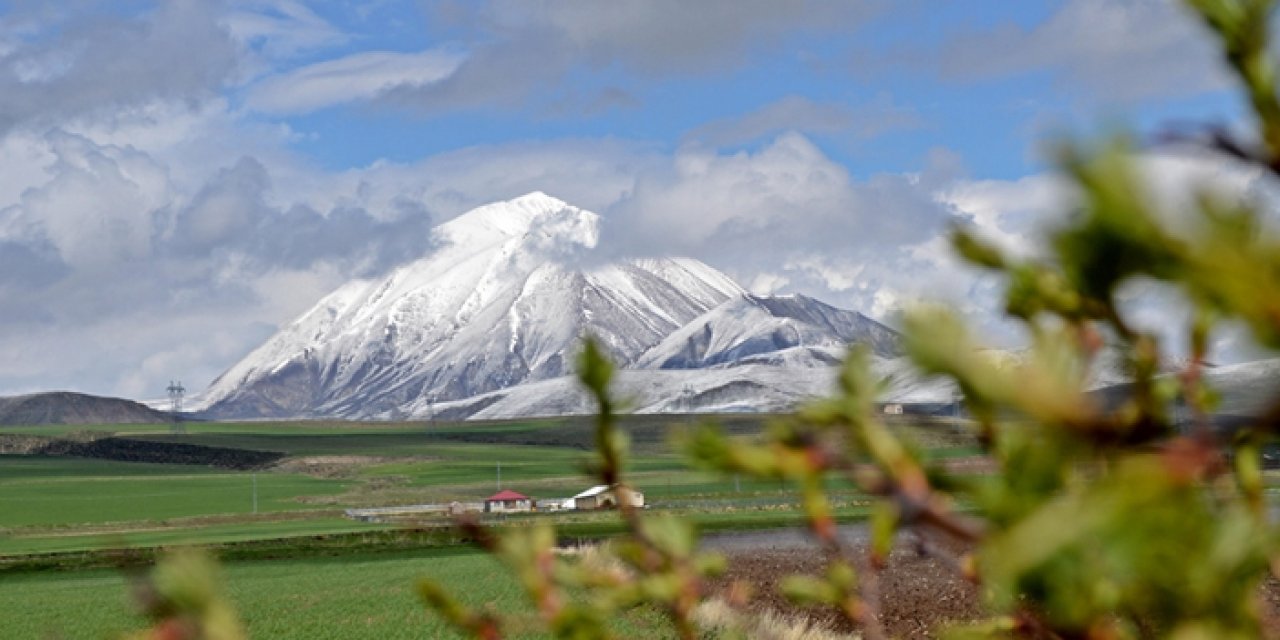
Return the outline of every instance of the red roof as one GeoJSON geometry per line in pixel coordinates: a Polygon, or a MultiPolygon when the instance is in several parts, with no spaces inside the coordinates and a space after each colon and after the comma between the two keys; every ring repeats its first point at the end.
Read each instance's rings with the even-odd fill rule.
{"type": "Polygon", "coordinates": [[[486,499],[486,502],[495,501],[502,501],[529,500],[529,497],[514,491],[508,490],[504,490],[486,499]]]}

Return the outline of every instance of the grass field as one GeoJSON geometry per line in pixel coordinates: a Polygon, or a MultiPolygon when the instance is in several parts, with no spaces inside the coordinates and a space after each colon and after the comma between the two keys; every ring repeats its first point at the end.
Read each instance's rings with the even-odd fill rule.
{"type": "MultiPolygon", "coordinates": [[[[62,457],[0,456],[0,556],[115,547],[217,542],[360,531],[366,526],[340,517],[344,508],[482,500],[501,485],[539,498],[568,497],[595,483],[586,471],[593,434],[589,418],[451,424],[310,422],[276,423],[189,423],[185,434],[171,434],[165,425],[107,425],[4,428],[5,432],[51,435],[92,432],[149,440],[287,453],[281,465],[255,473],[226,471],[191,465],[148,464],[62,457]]],[[[795,493],[778,483],[728,477],[692,470],[668,447],[669,418],[633,417],[625,423],[636,445],[629,476],[655,508],[689,512],[713,525],[724,519],[767,520],[796,505],[795,493]]],[[[733,416],[722,419],[729,432],[749,437],[762,431],[762,418],[733,416]]],[[[972,447],[941,441],[930,447],[938,455],[964,455],[972,447]]],[[[853,503],[859,498],[846,484],[834,483],[838,498],[853,503]]]]}
{"type": "MultiPolygon", "coordinates": [[[[278,466],[252,473],[185,465],[136,463],[62,457],[0,455],[0,570],[6,558],[26,567],[68,568],[62,571],[28,569],[0,572],[0,621],[4,621],[3,637],[105,637],[140,624],[127,607],[125,577],[117,570],[73,568],[103,565],[114,549],[194,544],[214,545],[230,561],[225,567],[230,590],[255,637],[288,638],[347,637],[440,637],[444,631],[416,603],[410,589],[417,578],[428,574],[448,584],[466,584],[465,598],[508,609],[517,603],[515,584],[486,557],[429,537],[423,550],[407,554],[403,540],[377,537],[391,525],[356,522],[341,516],[342,508],[481,500],[501,486],[541,498],[568,497],[595,483],[587,472],[593,435],[589,419],[574,419],[473,424],[245,423],[190,423],[185,434],[172,434],[162,425],[115,425],[8,428],[4,431],[51,436],[109,434],[161,443],[180,443],[286,453],[278,466]]],[[[705,530],[796,526],[801,517],[793,490],[778,483],[735,478],[693,470],[668,446],[668,419],[632,418],[627,425],[635,445],[628,476],[655,509],[683,514],[705,530]]],[[[616,514],[572,513],[551,516],[565,537],[594,538],[619,531],[616,514]]],[[[864,516],[859,495],[843,483],[833,483],[843,520],[864,516]]],[[[629,637],[660,637],[653,612],[640,612],[618,623],[633,626],[629,637]]],[[[726,419],[729,432],[748,437],[763,429],[760,417],[726,419]]],[[[964,454],[966,447],[943,442],[930,448],[940,455],[964,454]]],[[[414,522],[416,526],[446,526],[441,517],[414,522]]],[[[547,515],[504,518],[509,526],[547,515]]]]}
{"type": "MultiPolygon", "coordinates": [[[[8,528],[167,519],[219,514],[252,513],[254,506],[254,474],[239,472],[220,472],[197,466],[160,465],[63,458],[0,456],[0,526],[8,528]]],[[[298,496],[325,496],[338,494],[350,488],[350,482],[314,478],[300,474],[258,473],[256,478],[259,512],[266,513],[310,508],[297,500],[298,496]]]]}
{"type": "MultiPolygon", "coordinates": [[[[209,545],[223,558],[227,585],[254,638],[451,637],[413,598],[414,581],[428,576],[449,585],[466,585],[459,593],[468,603],[511,611],[527,606],[514,581],[488,557],[460,545],[442,517],[433,515],[407,524],[425,528],[418,533],[342,518],[343,508],[482,500],[500,485],[540,498],[570,496],[596,483],[587,472],[593,436],[589,418],[457,424],[305,422],[283,423],[189,423],[184,434],[173,434],[163,425],[112,425],[4,428],[4,432],[80,438],[109,434],[159,443],[180,443],[284,453],[278,465],[252,473],[196,466],[40,456],[0,455],[0,638],[102,638],[144,624],[129,608],[127,578],[121,570],[96,568],[124,561],[145,564],[157,546],[209,545]],[[122,557],[119,549],[142,549],[122,557]]],[[[798,526],[802,521],[795,492],[779,483],[735,478],[691,469],[669,447],[670,419],[638,416],[625,422],[634,444],[628,475],[654,509],[683,515],[705,531],[798,526]]],[[[615,513],[601,512],[491,518],[494,525],[515,526],[538,519],[552,519],[564,539],[596,539],[622,530],[615,513]]],[[[641,609],[615,622],[626,637],[670,637],[657,613],[641,609]]],[[[840,520],[865,518],[863,497],[843,482],[832,481],[840,520]]],[[[748,438],[763,431],[762,418],[733,416],[722,420],[731,433],[748,438]]],[[[973,446],[943,437],[927,446],[937,456],[969,455],[973,446]]]]}
{"type": "MultiPolygon", "coordinates": [[[[458,596],[470,606],[492,606],[504,611],[532,611],[514,579],[487,554],[462,549],[438,549],[415,553],[230,563],[223,566],[224,584],[253,638],[309,640],[327,638],[444,638],[459,637],[424,609],[413,593],[414,584],[424,576],[445,584],[468,585],[458,596]]],[[[145,621],[131,611],[127,576],[113,569],[0,576],[0,621],[4,621],[3,638],[18,640],[56,637],[71,639],[112,637],[123,631],[143,628],[145,621]]],[[[662,619],[654,612],[641,610],[614,622],[623,637],[661,638],[671,636],[662,619]]],[[[515,629],[511,637],[538,637],[515,629]]]]}

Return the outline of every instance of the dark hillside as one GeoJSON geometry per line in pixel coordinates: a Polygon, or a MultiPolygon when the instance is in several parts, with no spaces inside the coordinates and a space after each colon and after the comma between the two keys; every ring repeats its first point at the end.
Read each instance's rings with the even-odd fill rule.
{"type": "Polygon", "coordinates": [[[169,421],[169,415],[136,402],[124,399],[103,397],[71,392],[48,392],[0,398],[0,425],[75,424],[161,423],[169,421]]]}

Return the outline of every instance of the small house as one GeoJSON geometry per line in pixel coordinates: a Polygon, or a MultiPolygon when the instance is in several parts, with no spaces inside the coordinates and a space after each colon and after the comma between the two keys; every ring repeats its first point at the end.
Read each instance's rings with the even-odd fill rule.
{"type": "Polygon", "coordinates": [[[629,504],[634,507],[644,507],[644,497],[641,492],[618,485],[597,485],[572,497],[572,508],[576,510],[587,510],[613,508],[619,507],[619,497],[624,491],[629,504]]]}
{"type": "Polygon", "coordinates": [[[900,415],[904,414],[904,408],[902,404],[898,403],[887,403],[882,406],[882,413],[888,415],[900,415]]]}
{"type": "Polygon", "coordinates": [[[484,511],[491,513],[528,512],[533,509],[533,500],[529,497],[511,490],[504,490],[491,496],[484,501],[484,511]]]}

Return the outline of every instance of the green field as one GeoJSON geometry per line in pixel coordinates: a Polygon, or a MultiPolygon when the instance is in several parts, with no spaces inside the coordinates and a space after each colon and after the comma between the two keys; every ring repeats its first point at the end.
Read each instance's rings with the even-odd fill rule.
{"type": "MultiPolygon", "coordinates": [[[[254,473],[190,465],[140,463],[66,457],[0,455],[0,638],[102,638],[142,626],[129,604],[125,573],[109,568],[124,557],[144,566],[157,546],[210,545],[223,559],[227,585],[254,638],[449,637],[412,597],[412,585],[422,576],[465,587],[460,593],[468,603],[500,607],[527,606],[514,583],[486,556],[460,546],[445,517],[429,516],[396,524],[362,523],[343,517],[345,508],[482,500],[500,485],[540,498],[570,496],[596,483],[586,472],[591,457],[592,425],[586,418],[495,423],[191,423],[182,435],[153,424],[4,428],[3,433],[82,438],[109,435],[157,443],[177,443],[284,453],[284,460],[254,473]],[[409,525],[419,533],[394,528],[409,525]]],[[[645,493],[652,510],[681,514],[707,531],[798,526],[803,521],[795,492],[777,482],[740,479],[691,469],[670,448],[668,419],[639,417],[624,423],[634,442],[628,479],[645,493]]],[[[563,537],[591,540],[621,531],[616,513],[530,514],[489,519],[493,525],[512,526],[538,519],[554,521],[563,537]]],[[[654,611],[637,611],[617,622],[629,637],[663,637],[669,635],[654,611]]],[[[831,481],[840,520],[865,518],[865,498],[843,482],[831,481]]],[[[926,446],[936,456],[971,455],[974,448],[939,431],[926,446]]],[[[761,417],[729,417],[724,422],[730,433],[751,438],[764,429],[761,417]]]]}
{"type": "MultiPolygon", "coordinates": [[[[470,606],[496,606],[505,611],[531,611],[515,580],[491,557],[475,551],[445,549],[415,553],[229,563],[222,568],[229,595],[253,638],[308,640],[326,638],[459,638],[417,601],[412,589],[418,580],[427,577],[445,584],[468,586],[458,596],[470,606]]],[[[4,621],[4,639],[100,638],[142,628],[146,622],[132,611],[126,574],[111,570],[0,575],[0,621],[4,621]]],[[[640,610],[614,623],[625,637],[671,637],[662,619],[652,611],[640,610]]],[[[513,637],[532,636],[514,629],[513,637]]]]}
{"type": "MultiPolygon", "coordinates": [[[[251,423],[192,423],[185,434],[172,434],[162,425],[125,425],[6,428],[6,432],[54,435],[74,432],[124,435],[157,443],[179,443],[286,453],[283,463],[254,473],[187,465],[135,463],[65,457],[0,455],[0,555],[180,543],[201,543],[361,530],[362,524],[341,517],[342,509],[481,500],[502,485],[538,498],[568,497],[595,483],[586,473],[593,431],[588,420],[570,419],[473,424],[251,423]]],[[[655,508],[693,511],[709,519],[719,512],[774,511],[796,505],[793,491],[777,483],[727,477],[688,469],[683,460],[668,449],[668,423],[651,418],[636,418],[627,425],[636,444],[629,477],[655,508]]],[[[728,420],[728,429],[742,436],[760,432],[762,421],[758,418],[728,420]]]]}
{"type": "Polygon", "coordinates": [[[0,526],[8,528],[167,519],[219,514],[252,513],[254,505],[254,484],[257,483],[258,509],[261,513],[306,509],[309,505],[296,499],[301,496],[331,496],[349,489],[352,483],[314,478],[299,474],[263,473],[258,474],[219,472],[203,467],[20,456],[0,456],[0,526]]]}

